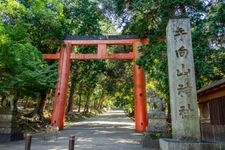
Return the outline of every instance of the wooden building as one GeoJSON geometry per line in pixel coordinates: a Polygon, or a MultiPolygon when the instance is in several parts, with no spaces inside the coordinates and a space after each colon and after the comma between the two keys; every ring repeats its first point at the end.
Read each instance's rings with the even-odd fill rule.
{"type": "Polygon", "coordinates": [[[198,99],[200,114],[200,118],[201,130],[202,140],[206,141],[225,142],[225,78],[221,80],[217,81],[208,86],[198,90],[198,99]]]}

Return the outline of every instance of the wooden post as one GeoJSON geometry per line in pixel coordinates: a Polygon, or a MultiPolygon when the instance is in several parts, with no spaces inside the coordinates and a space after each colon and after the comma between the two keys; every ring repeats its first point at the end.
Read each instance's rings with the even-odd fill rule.
{"type": "Polygon", "coordinates": [[[97,58],[98,57],[100,59],[104,59],[106,56],[106,52],[107,54],[106,49],[106,44],[98,44],[97,58]]]}
{"type": "MultiPolygon", "coordinates": [[[[145,132],[148,123],[147,118],[146,102],[146,98],[145,81],[145,76],[143,67],[140,67],[134,63],[134,88],[135,106],[135,128],[136,132],[145,132]]],[[[134,61],[138,58],[138,43],[135,43],[134,45],[133,43],[134,61]]]]}
{"type": "Polygon", "coordinates": [[[74,150],[75,138],[75,136],[73,135],[69,137],[69,150],[74,150]]]}
{"type": "Polygon", "coordinates": [[[31,148],[32,135],[30,134],[26,134],[25,141],[25,150],[30,150],[31,148]]]}
{"type": "Polygon", "coordinates": [[[67,94],[68,84],[70,69],[71,62],[70,57],[72,46],[68,44],[67,45],[66,47],[61,47],[59,64],[59,68],[58,70],[59,74],[58,81],[56,89],[55,98],[53,109],[52,117],[51,122],[53,124],[59,128],[59,130],[62,130],[64,125],[64,119],[65,115],[66,103],[67,94]]]}

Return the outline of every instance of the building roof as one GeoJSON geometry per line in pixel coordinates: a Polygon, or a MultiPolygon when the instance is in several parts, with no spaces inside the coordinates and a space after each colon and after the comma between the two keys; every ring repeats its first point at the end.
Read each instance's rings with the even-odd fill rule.
{"type": "Polygon", "coordinates": [[[197,93],[199,94],[205,92],[214,88],[221,87],[219,86],[225,85],[225,79],[221,79],[221,80],[216,81],[209,85],[198,90],[197,93]]]}

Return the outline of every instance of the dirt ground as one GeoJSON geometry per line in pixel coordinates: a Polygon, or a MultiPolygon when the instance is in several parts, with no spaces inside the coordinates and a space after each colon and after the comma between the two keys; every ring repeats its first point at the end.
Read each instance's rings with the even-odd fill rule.
{"type": "MultiPolygon", "coordinates": [[[[96,150],[139,150],[150,149],[148,148],[142,148],[141,142],[142,134],[135,133],[134,128],[134,123],[131,119],[126,116],[122,110],[111,110],[107,112],[98,116],[92,117],[80,122],[72,123],[63,130],[58,132],[53,129],[47,132],[38,133],[33,135],[31,147],[31,150],[68,150],[68,140],[70,135],[75,135],[75,150],[85,150],[89,149],[96,150]]],[[[24,141],[15,141],[17,142],[12,142],[0,144],[0,150],[24,150],[24,141]]]]}

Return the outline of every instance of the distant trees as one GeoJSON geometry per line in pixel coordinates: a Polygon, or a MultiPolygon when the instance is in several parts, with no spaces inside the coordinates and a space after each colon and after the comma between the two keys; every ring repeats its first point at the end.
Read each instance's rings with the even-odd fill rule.
{"type": "MultiPolygon", "coordinates": [[[[27,115],[31,117],[35,115],[39,119],[43,119],[43,113],[47,97],[50,91],[54,91],[57,79],[57,62],[47,61],[49,62],[44,61],[42,57],[42,53],[56,53],[63,44],[64,37],[68,35],[98,35],[110,33],[114,32],[115,30],[109,19],[103,14],[98,5],[97,1],[75,1],[67,0],[63,1],[57,0],[38,0],[34,1],[26,0],[5,0],[0,2],[0,68],[0,94],[1,106],[5,108],[10,107],[15,111],[17,111],[17,100],[22,99],[31,100],[35,101],[36,105],[33,111],[27,115]]],[[[91,109],[96,110],[101,110],[108,102],[105,100],[106,96],[103,88],[100,88],[101,77],[102,77],[107,67],[105,61],[82,61],[78,62],[73,62],[70,81],[69,96],[67,112],[73,111],[73,104],[78,104],[79,110],[83,109],[87,114],[91,109]]],[[[93,53],[97,51],[96,47],[83,47],[81,48],[75,48],[73,52],[80,53],[93,53]]],[[[50,95],[52,101],[54,97],[50,95]]]]}
{"type": "MultiPolygon", "coordinates": [[[[31,99],[36,102],[36,107],[30,115],[37,115],[39,119],[43,118],[43,112],[46,99],[50,91],[54,90],[57,79],[57,63],[50,61],[47,62],[42,59],[42,53],[55,53],[59,51],[59,47],[63,44],[63,40],[66,35],[91,35],[116,34],[116,26],[122,30],[122,34],[137,34],[143,36],[147,36],[150,40],[150,44],[141,47],[139,51],[143,54],[136,63],[145,67],[148,81],[147,86],[149,87],[162,97],[168,99],[168,83],[166,41],[166,26],[169,18],[176,18],[189,17],[191,21],[195,66],[197,81],[197,87],[199,88],[213,81],[224,77],[225,71],[223,65],[225,61],[225,19],[225,3],[222,1],[185,0],[187,1],[161,0],[154,1],[138,0],[115,0],[107,1],[89,0],[83,1],[73,0],[2,0],[0,3],[0,95],[1,105],[5,107],[9,107],[16,112],[18,99],[31,99]]],[[[99,110],[113,104],[119,107],[123,107],[132,114],[134,108],[133,93],[133,64],[130,62],[112,61],[100,61],[73,61],[69,87],[68,103],[67,112],[72,112],[75,104],[79,111],[89,112],[91,110],[99,110]]],[[[72,50],[76,53],[96,53],[97,47],[77,47],[72,50]]],[[[108,52],[128,52],[130,48],[115,46],[109,48],[108,52]]],[[[50,96],[51,100],[54,98],[50,96]]]]}
{"type": "Polygon", "coordinates": [[[18,99],[26,96],[34,98],[38,98],[41,93],[49,88],[53,88],[56,82],[56,78],[57,74],[55,71],[55,66],[49,65],[42,60],[42,55],[37,46],[32,43],[32,37],[29,31],[31,24],[28,23],[26,19],[28,15],[25,6],[15,1],[11,0],[7,0],[0,3],[1,10],[0,17],[0,34],[1,38],[0,47],[0,95],[2,103],[5,107],[10,106],[13,111],[17,111],[17,103],[18,99]]]}
{"type": "Polygon", "coordinates": [[[156,93],[157,93],[168,100],[168,77],[167,64],[166,41],[166,28],[169,18],[180,18],[187,17],[191,19],[194,56],[197,85],[197,89],[208,84],[213,81],[224,78],[225,73],[221,63],[225,60],[224,56],[225,44],[224,26],[225,20],[225,1],[208,1],[198,0],[194,1],[190,0],[182,1],[166,0],[150,1],[140,0],[136,1],[114,0],[114,3],[116,7],[116,12],[119,17],[123,18],[121,24],[124,24],[123,34],[137,34],[147,36],[150,40],[150,44],[140,49],[143,54],[137,63],[140,65],[144,66],[147,73],[147,77],[150,82],[149,84],[156,93]]]}

